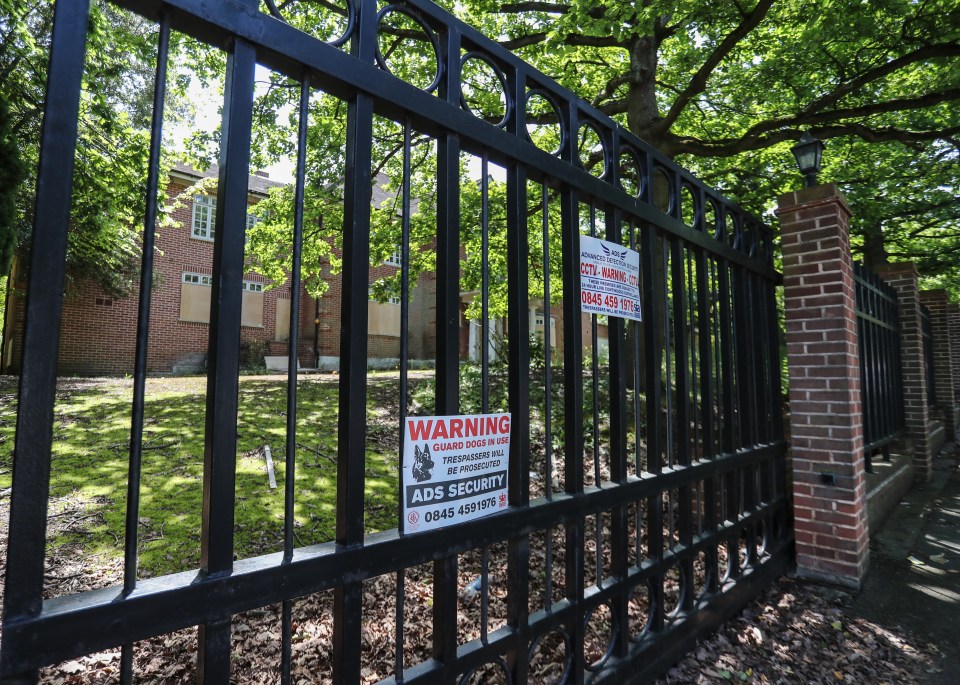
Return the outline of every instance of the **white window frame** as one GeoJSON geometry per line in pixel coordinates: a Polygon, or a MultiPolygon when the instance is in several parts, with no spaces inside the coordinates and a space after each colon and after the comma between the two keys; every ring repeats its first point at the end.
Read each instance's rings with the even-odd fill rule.
{"type": "Polygon", "coordinates": [[[192,226],[191,237],[195,239],[211,242],[214,240],[216,213],[216,198],[208,195],[195,195],[193,199],[192,226]]]}
{"type": "MultiPolygon", "coordinates": [[[[193,204],[191,238],[210,242],[214,242],[217,205],[215,196],[205,195],[194,195],[193,204]]],[[[246,216],[246,229],[249,230],[261,220],[259,217],[248,212],[246,216]]]]}
{"type": "Polygon", "coordinates": [[[263,283],[261,282],[243,280],[243,291],[259,292],[263,293],[263,283]]]}
{"type": "Polygon", "coordinates": [[[183,272],[182,277],[182,282],[187,284],[198,285],[209,287],[212,287],[212,275],[192,272],[183,272]]]}
{"type": "Polygon", "coordinates": [[[402,251],[399,247],[393,254],[392,254],[384,261],[384,265],[392,266],[398,268],[402,267],[402,251]]]}

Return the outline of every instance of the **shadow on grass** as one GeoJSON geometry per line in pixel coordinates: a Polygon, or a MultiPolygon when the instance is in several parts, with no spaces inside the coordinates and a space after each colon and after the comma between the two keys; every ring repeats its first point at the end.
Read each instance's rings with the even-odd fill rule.
{"type": "MultiPolygon", "coordinates": [[[[132,382],[124,379],[64,379],[59,383],[55,411],[47,540],[48,554],[116,559],[122,555],[126,509],[132,382]]],[[[197,377],[149,379],[146,392],[139,520],[139,577],[145,578],[199,567],[205,423],[205,379],[197,377]]],[[[234,546],[237,559],[281,550],[283,545],[286,454],[286,380],[239,379],[234,546]],[[270,488],[263,446],[271,447],[277,488],[270,488]]],[[[298,386],[294,523],[296,546],[327,542],[334,538],[336,505],[338,388],[336,378],[302,380],[298,386]]],[[[394,393],[393,405],[398,402],[396,381],[376,381],[393,386],[368,398],[369,428],[376,439],[367,441],[365,527],[370,532],[396,527],[398,473],[395,407],[370,406],[394,393]]],[[[0,489],[9,489],[16,415],[16,378],[0,378],[0,443],[5,449],[0,458],[0,489]]],[[[94,586],[114,585],[120,578],[104,577],[94,586]]]]}

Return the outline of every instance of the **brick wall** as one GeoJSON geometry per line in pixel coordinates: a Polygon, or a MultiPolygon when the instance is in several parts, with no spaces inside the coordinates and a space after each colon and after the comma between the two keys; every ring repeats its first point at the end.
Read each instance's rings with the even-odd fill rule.
{"type": "Polygon", "coordinates": [[[957,418],[955,412],[954,372],[954,364],[960,365],[960,358],[954,361],[951,343],[949,325],[949,305],[947,292],[943,289],[920,291],[920,302],[928,307],[933,331],[933,352],[937,418],[941,420],[948,436],[953,436],[957,429],[957,418]]]}
{"type": "Polygon", "coordinates": [[[954,406],[960,406],[960,304],[950,304],[948,309],[949,335],[952,356],[954,363],[953,367],[954,373],[953,381],[954,395],[954,406]]]}
{"type": "MultiPolygon", "coordinates": [[[[180,320],[182,272],[212,274],[213,242],[191,238],[193,202],[189,196],[171,216],[180,226],[159,228],[156,235],[155,285],[152,293],[148,371],[169,372],[180,359],[207,353],[209,324],[180,320]]],[[[61,322],[59,372],[65,374],[120,374],[133,372],[134,364],[139,288],[123,299],[109,296],[91,280],[74,283],[65,298],[61,322]]],[[[319,355],[339,357],[342,280],[325,264],[322,271],[330,287],[321,299],[317,317],[317,302],[301,288],[299,357],[303,365],[312,366],[315,346],[319,355]]],[[[410,310],[410,354],[412,359],[434,359],[436,338],[435,307],[436,279],[434,274],[422,274],[415,288],[410,310]]],[[[261,363],[261,355],[287,355],[287,342],[276,340],[277,301],[291,298],[288,284],[264,292],[262,326],[241,327],[242,363],[261,363]]],[[[19,370],[26,283],[24,278],[16,283],[9,302],[12,309],[8,336],[12,343],[10,371],[19,370]]],[[[369,357],[399,358],[399,336],[371,336],[368,342],[369,357]]],[[[176,197],[188,187],[188,181],[173,180],[167,188],[168,198],[176,197]]],[[[370,269],[370,280],[397,272],[396,266],[380,265],[370,269]]],[[[267,284],[260,274],[247,273],[243,279],[267,284]]]]}
{"type": "MultiPolygon", "coordinates": [[[[148,370],[154,372],[169,372],[176,362],[190,355],[206,355],[209,324],[180,320],[182,272],[212,274],[213,242],[191,238],[192,198],[187,198],[182,206],[172,213],[179,226],[158,228],[156,238],[155,275],[151,306],[148,370]]],[[[113,374],[132,373],[134,365],[139,286],[129,295],[120,299],[110,296],[89,279],[72,283],[66,293],[61,319],[61,331],[58,369],[61,374],[113,374]]],[[[262,326],[242,326],[241,343],[247,355],[246,363],[263,362],[255,358],[269,351],[286,354],[287,344],[275,342],[277,298],[289,298],[289,285],[264,292],[262,326]]],[[[11,370],[18,370],[22,353],[19,341],[22,335],[25,281],[21,281],[14,299],[17,311],[10,334],[15,342],[11,370]]],[[[168,198],[176,197],[186,189],[187,181],[173,180],[167,188],[168,198]]],[[[313,325],[304,329],[301,344],[309,351],[312,346],[313,325]]],[[[255,273],[246,273],[243,279],[263,283],[266,279],[255,273]]],[[[313,303],[303,292],[303,309],[312,312],[313,303]]]]}
{"type": "Polygon", "coordinates": [[[919,274],[914,264],[910,263],[879,265],[875,271],[897,291],[901,330],[901,355],[903,375],[903,392],[906,432],[909,444],[908,449],[913,457],[915,478],[922,483],[930,479],[934,446],[931,437],[931,425],[928,405],[920,310],[919,274]]]}
{"type": "Polygon", "coordinates": [[[798,575],[859,588],[869,564],[868,534],[855,296],[849,242],[849,209],[834,185],[823,185],[780,196],[778,211],[782,232],[786,334],[790,387],[790,422],[795,528],[798,575]]]}

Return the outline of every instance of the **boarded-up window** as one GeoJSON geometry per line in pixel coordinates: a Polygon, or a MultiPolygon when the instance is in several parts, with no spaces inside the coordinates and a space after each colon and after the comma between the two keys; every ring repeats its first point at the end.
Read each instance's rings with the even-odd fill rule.
{"type": "MultiPolygon", "coordinates": [[[[209,323],[210,319],[210,313],[212,285],[212,277],[208,275],[184,272],[182,277],[180,315],[180,320],[185,321],[209,323]]],[[[263,327],[263,283],[244,281],[243,285],[241,325],[252,327],[263,327]]]]}
{"type": "Polygon", "coordinates": [[[243,286],[243,294],[241,318],[241,325],[251,327],[263,327],[263,305],[264,299],[262,283],[248,281],[244,281],[243,286]]]}
{"type": "Polygon", "coordinates": [[[276,316],[275,341],[288,341],[290,334],[290,321],[291,299],[277,299],[276,316]]]}
{"type": "Polygon", "coordinates": [[[209,323],[210,318],[212,276],[186,272],[182,276],[180,312],[180,320],[185,321],[209,323]]]}
{"type": "Polygon", "coordinates": [[[383,304],[372,301],[368,303],[368,334],[385,336],[400,337],[400,322],[401,307],[397,304],[383,304]]]}

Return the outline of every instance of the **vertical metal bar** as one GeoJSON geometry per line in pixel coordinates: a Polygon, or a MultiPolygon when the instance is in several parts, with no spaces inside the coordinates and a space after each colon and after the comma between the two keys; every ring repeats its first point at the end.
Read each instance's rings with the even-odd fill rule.
{"type": "MultiPolygon", "coordinates": [[[[622,484],[626,482],[628,459],[626,408],[626,355],[625,320],[620,317],[608,317],[609,365],[608,373],[610,402],[610,478],[613,483],[622,484]]],[[[622,505],[610,510],[611,575],[620,582],[627,577],[629,540],[628,535],[628,505],[622,505]]],[[[625,657],[629,652],[628,610],[629,593],[623,592],[610,602],[614,626],[619,626],[614,651],[618,657],[625,657]]],[[[622,228],[623,218],[618,210],[608,209],[606,213],[605,238],[609,241],[619,244],[623,241],[622,228]]],[[[616,165],[614,165],[614,177],[612,181],[615,185],[619,183],[616,177],[616,165]]],[[[602,559],[603,551],[598,543],[598,558],[602,559]]],[[[598,573],[598,583],[603,581],[598,573]]]]}
{"type": "Polygon", "coordinates": [[[299,110],[298,153],[296,172],[294,208],[293,247],[291,282],[291,305],[288,358],[286,438],[285,494],[284,560],[288,562],[292,558],[294,543],[294,510],[295,496],[297,381],[300,324],[301,282],[306,155],[310,91],[309,78],[305,75],[301,85],[301,93],[299,110]]]}
{"type": "Polygon", "coordinates": [[[489,413],[490,373],[489,349],[490,345],[489,294],[489,198],[488,161],[486,151],[483,151],[481,160],[481,308],[481,413],[485,414],[489,413]]]}
{"type": "Polygon", "coordinates": [[[545,181],[541,186],[542,195],[541,199],[543,251],[544,305],[544,322],[545,392],[545,462],[546,466],[545,479],[545,493],[548,500],[552,498],[553,476],[553,443],[552,420],[552,383],[551,290],[550,286],[551,274],[550,251],[549,216],[549,202],[548,187],[545,181]]]}
{"type": "Polygon", "coordinates": [[[287,600],[282,602],[281,615],[282,632],[281,677],[281,684],[287,685],[291,682],[292,670],[292,616],[293,600],[287,600]]]}
{"type": "MultiPolygon", "coordinates": [[[[403,476],[403,460],[405,433],[405,421],[407,417],[408,397],[409,335],[410,263],[411,162],[411,123],[407,119],[403,125],[401,252],[401,306],[399,404],[400,458],[398,462],[398,485],[400,489],[398,493],[398,527],[402,532],[404,525],[404,515],[402,490],[403,476]]],[[[404,682],[403,656],[405,579],[405,568],[397,571],[395,615],[395,678],[398,684],[404,682]]]]}
{"type": "MultiPolygon", "coordinates": [[[[455,415],[459,413],[459,344],[460,288],[460,143],[458,135],[445,130],[438,137],[437,217],[437,331],[436,410],[439,415],[455,415]]],[[[456,657],[457,639],[457,604],[458,598],[457,575],[458,560],[455,555],[434,562],[433,601],[433,632],[432,653],[434,658],[443,664],[445,674],[450,674],[456,657]]],[[[441,62],[447,66],[439,87],[440,99],[459,104],[459,71],[456,67],[460,58],[460,33],[452,27],[441,37],[441,62]]]]}
{"type": "MultiPolygon", "coordinates": [[[[148,167],[137,328],[131,421],[131,434],[128,467],[127,502],[124,544],[124,596],[128,595],[136,587],[138,534],[144,409],[155,242],[160,160],[170,26],[165,12],[161,11],[155,74],[150,149],[148,167]]],[[[121,683],[132,683],[133,656],[132,643],[124,643],[121,652],[121,683]]]]}
{"type": "MultiPolygon", "coordinates": [[[[564,346],[564,425],[565,488],[567,493],[578,494],[583,491],[584,476],[582,463],[584,442],[583,433],[583,348],[580,299],[580,254],[579,201],[576,189],[565,186],[560,191],[562,251],[564,346]]],[[[566,537],[566,596],[578,609],[572,624],[568,625],[573,655],[571,682],[576,685],[583,682],[584,664],[583,641],[584,517],[579,516],[565,525],[566,537]]],[[[561,113],[562,125],[566,134],[562,158],[573,164],[577,155],[575,134],[578,129],[576,108],[571,103],[561,113]]]]}
{"type": "MultiPolygon", "coordinates": [[[[39,164],[31,250],[14,455],[3,623],[40,614],[43,598],[47,511],[62,297],[81,88],[89,7],[88,1],[58,2],[54,8],[53,28],[39,164]]],[[[36,671],[12,673],[10,663],[18,647],[6,639],[0,652],[0,676],[32,683],[38,679],[36,671]]]]}
{"type": "MultiPolygon", "coordinates": [[[[592,425],[592,454],[594,469],[594,486],[600,487],[602,478],[600,468],[600,428],[599,405],[599,365],[598,342],[598,318],[596,314],[590,314],[591,332],[591,363],[592,425]]],[[[591,237],[597,237],[596,222],[596,205],[592,199],[589,205],[589,233],[591,237]]],[[[598,554],[597,560],[598,566],[597,573],[598,583],[601,575],[599,529],[600,521],[599,516],[596,520],[597,531],[595,531],[598,554]]]]}
{"type": "MultiPolygon", "coordinates": [[[[688,335],[693,332],[687,330],[687,300],[689,293],[687,289],[687,268],[684,247],[679,238],[673,238],[670,242],[671,258],[672,294],[676,384],[676,411],[677,433],[676,440],[677,460],[682,467],[691,464],[690,451],[690,405],[695,401],[691,391],[688,335]]],[[[679,541],[682,546],[689,546],[692,541],[692,501],[691,484],[687,481],[677,489],[677,503],[679,510],[676,523],[678,530],[679,541]]],[[[680,596],[684,604],[677,608],[688,610],[692,605],[693,558],[688,555],[683,557],[679,564],[681,589],[680,596]]],[[[669,517],[672,525],[675,517],[672,510],[669,517]]]]}
{"type": "MultiPolygon", "coordinates": [[[[660,323],[666,304],[666,295],[657,265],[662,262],[657,245],[660,239],[654,226],[647,224],[640,233],[641,276],[643,284],[644,309],[646,320],[643,326],[647,413],[647,470],[656,476],[662,472],[661,460],[663,421],[661,414],[662,382],[661,362],[663,358],[660,338],[660,323]]],[[[662,497],[658,494],[647,498],[647,556],[653,560],[663,559],[663,520],[662,497]]],[[[664,621],[662,581],[654,579],[650,585],[650,622],[652,630],[662,630],[664,621]]],[[[652,169],[648,166],[647,178],[652,178],[652,169]]]]}
{"type": "MultiPolygon", "coordinates": [[[[340,352],[336,525],[336,542],[343,547],[361,545],[364,537],[364,498],[366,441],[366,403],[370,214],[371,210],[370,190],[372,158],[373,120],[373,99],[365,93],[356,93],[348,103],[344,200],[343,253],[340,352]]],[[[334,682],[353,683],[361,679],[362,583],[352,582],[336,587],[334,595],[333,676],[334,682]]],[[[357,26],[350,52],[363,62],[374,63],[377,35],[377,9],[375,0],[360,0],[357,4],[357,26]]]]}
{"type": "MultiPolygon", "coordinates": [[[[735,451],[736,412],[734,407],[735,373],[734,364],[730,280],[730,265],[724,258],[718,258],[718,274],[719,316],[718,324],[720,343],[719,367],[722,371],[721,401],[722,409],[718,417],[721,423],[721,452],[729,455],[735,451]]],[[[736,508],[736,480],[734,471],[729,469],[722,475],[722,502],[724,519],[734,523],[738,518],[736,508]]],[[[737,542],[727,538],[727,564],[731,574],[735,577],[737,566],[737,542]]],[[[736,230],[731,226],[728,230],[736,230]]]]}
{"type": "MultiPolygon", "coordinates": [[[[489,301],[489,172],[487,151],[481,153],[481,307],[481,414],[490,413],[489,399],[490,391],[490,332],[489,301]]],[[[487,643],[488,632],[487,627],[489,598],[488,567],[489,551],[487,547],[483,547],[482,551],[480,604],[481,615],[480,638],[483,644],[487,643]]]]}
{"type": "Polygon", "coordinates": [[[168,19],[163,12],[160,22],[151,129],[151,140],[148,170],[137,327],[130,444],[125,535],[124,580],[124,595],[129,594],[135,588],[137,575],[137,547],[145,389],[149,334],[149,325],[152,287],[159,177],[159,172],[166,77],[166,70],[170,28],[168,19]]]}
{"type": "MultiPolygon", "coordinates": [[[[506,208],[507,219],[508,351],[508,388],[511,417],[511,448],[508,491],[510,505],[520,507],[529,505],[530,481],[530,348],[529,288],[530,250],[528,234],[528,181],[526,169],[522,165],[514,163],[507,167],[506,208]]],[[[518,632],[520,648],[508,654],[508,663],[515,683],[527,682],[529,663],[525,647],[528,642],[529,582],[530,547],[528,535],[509,539],[507,543],[508,567],[508,597],[507,602],[508,624],[518,632]]],[[[509,76],[510,99],[515,103],[522,102],[525,95],[525,76],[516,70],[509,76]]],[[[525,130],[523,108],[514,106],[507,128],[508,132],[518,136],[525,130]]],[[[549,409],[549,337],[546,336],[547,379],[546,384],[548,413],[549,409]]],[[[549,278],[549,264],[544,262],[545,285],[549,278]]],[[[547,209],[544,195],[543,213],[546,222],[547,209]]],[[[545,437],[548,455],[550,436],[548,432],[545,437]]],[[[548,336],[549,320],[545,318],[545,330],[548,336]]],[[[549,467],[545,478],[549,488],[549,467]]]]}
{"type": "MultiPolygon", "coordinates": [[[[298,152],[295,186],[292,269],[291,276],[290,320],[288,360],[286,441],[285,478],[284,498],[285,502],[283,563],[288,563],[292,560],[294,543],[296,464],[297,392],[297,372],[299,365],[300,302],[305,180],[305,172],[310,93],[309,77],[305,74],[301,86],[299,109],[298,152]]],[[[291,679],[292,644],[292,600],[287,600],[282,603],[281,683],[288,685],[291,679]]]]}
{"type": "MultiPolygon", "coordinates": [[[[242,39],[235,39],[227,62],[217,198],[208,354],[201,547],[201,568],[206,576],[228,575],[233,568],[234,513],[240,331],[251,130],[256,50],[242,39]]],[[[230,615],[219,615],[206,622],[199,632],[199,674],[204,683],[224,683],[230,678],[230,615]]]]}
{"type": "MultiPolygon", "coordinates": [[[[641,321],[632,321],[630,325],[633,331],[633,347],[631,351],[633,355],[633,415],[635,442],[634,468],[636,476],[640,476],[644,467],[641,460],[642,410],[641,406],[642,366],[640,340],[644,327],[641,321]]],[[[636,563],[639,567],[642,557],[642,531],[645,523],[642,519],[640,503],[636,502],[634,518],[635,532],[634,548],[636,563]]],[[[629,227],[629,247],[635,251],[639,250],[637,224],[631,221],[629,227]]],[[[643,282],[641,273],[641,281],[638,285],[638,292],[643,303],[643,282]]],[[[645,317],[650,315],[648,310],[645,317]]]]}

